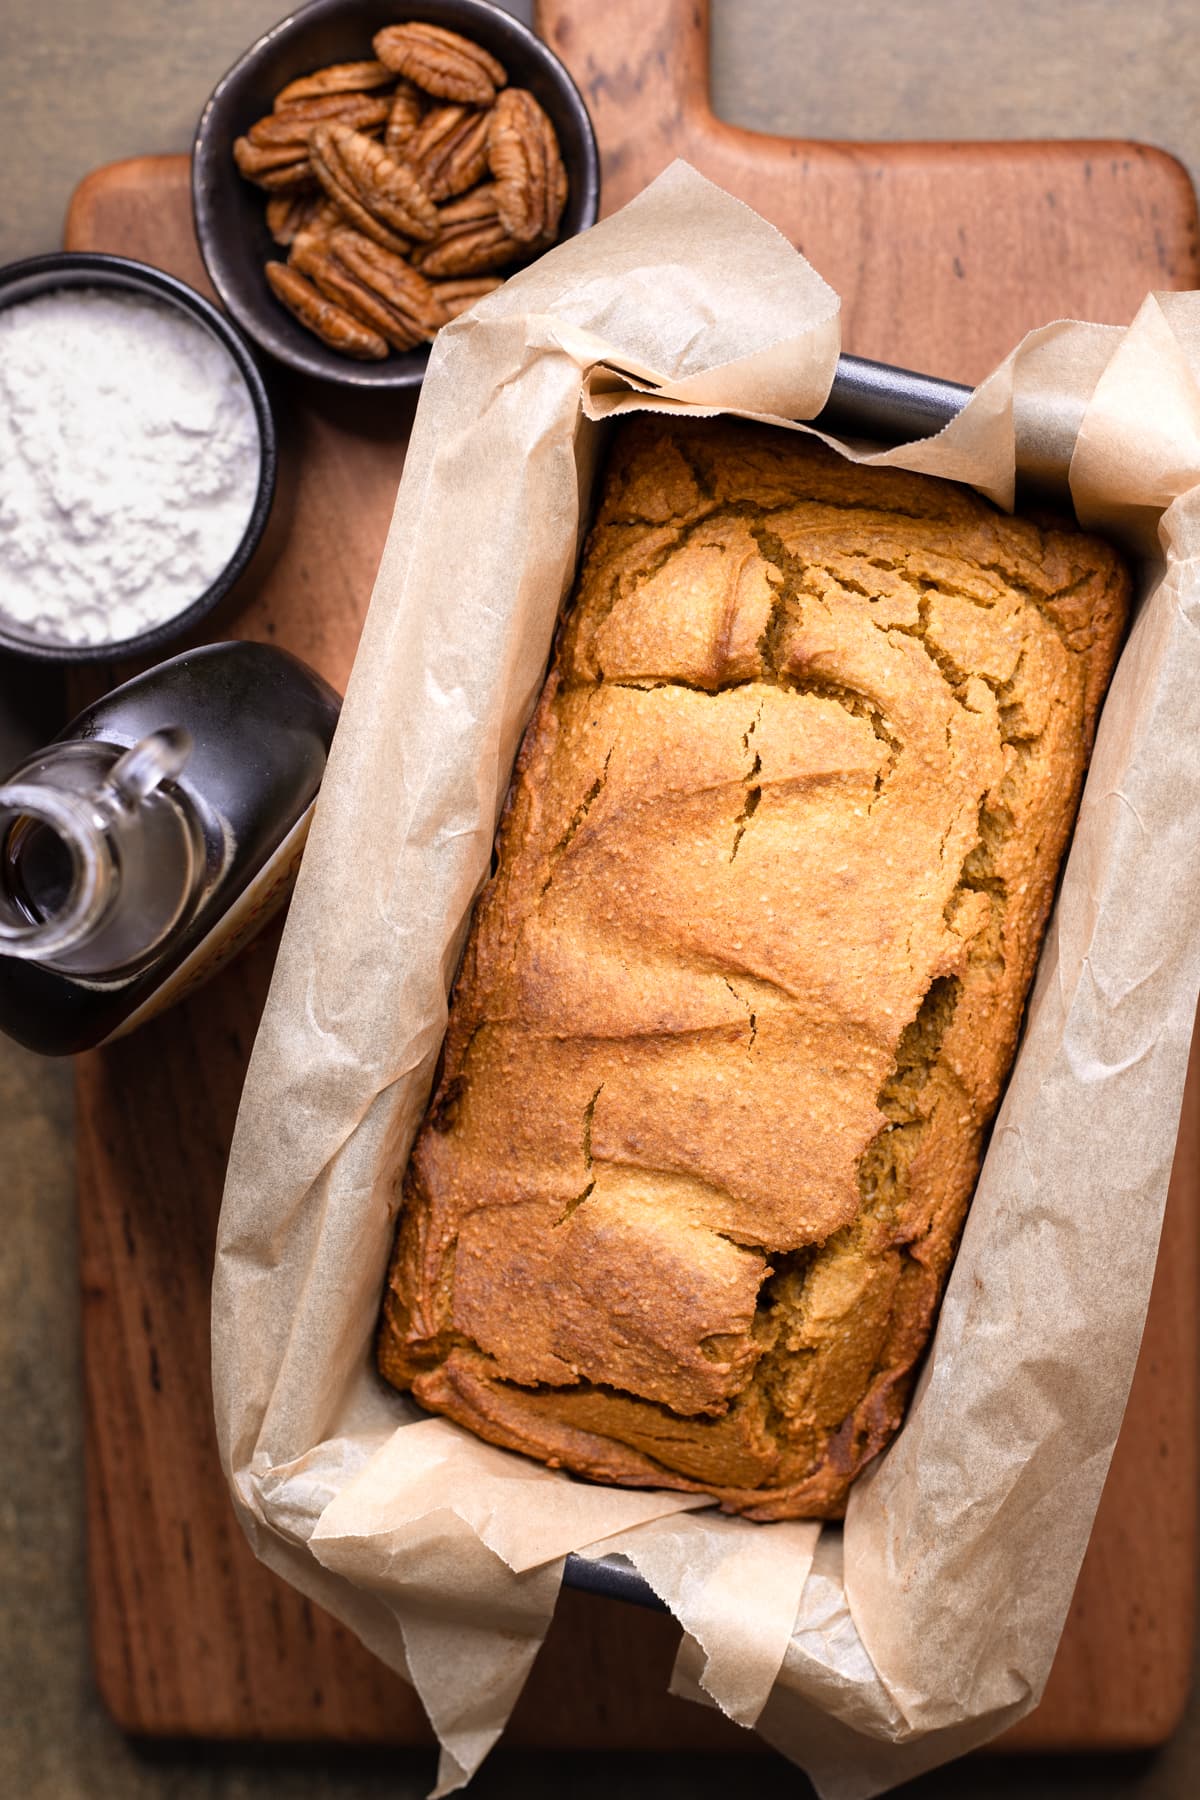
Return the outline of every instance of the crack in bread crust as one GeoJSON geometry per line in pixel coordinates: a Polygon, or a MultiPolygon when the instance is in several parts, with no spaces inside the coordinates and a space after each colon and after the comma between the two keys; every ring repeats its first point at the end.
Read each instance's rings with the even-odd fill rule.
{"type": "Polygon", "coordinates": [[[839,1515],[852,1479],[897,1430],[933,1322],[1016,1035],[1129,599],[1128,575],[1108,547],[1074,530],[1006,518],[970,492],[920,476],[851,467],[816,443],[751,425],[644,418],[622,428],[550,677],[519,756],[491,879],[478,904],[456,988],[438,1086],[411,1160],[377,1352],[385,1377],[488,1439],[602,1481],[701,1490],[754,1519],[839,1515]]]}

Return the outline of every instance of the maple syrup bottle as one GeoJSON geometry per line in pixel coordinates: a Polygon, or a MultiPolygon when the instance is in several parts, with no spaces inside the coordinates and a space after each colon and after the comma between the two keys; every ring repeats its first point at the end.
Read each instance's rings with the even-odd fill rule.
{"type": "Polygon", "coordinates": [[[51,745],[24,761],[0,787],[0,1029],[35,1051],[55,1055],[82,1050],[130,1030],[205,979],[249,939],[286,897],[294,878],[339,712],[339,697],[316,673],[282,650],[256,643],[223,643],[187,652],[124,684],[78,716],[51,745]]]}

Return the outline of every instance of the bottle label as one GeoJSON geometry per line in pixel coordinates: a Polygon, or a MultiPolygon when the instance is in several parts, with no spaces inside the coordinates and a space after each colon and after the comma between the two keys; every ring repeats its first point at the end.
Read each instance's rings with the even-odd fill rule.
{"type": "Polygon", "coordinates": [[[307,808],[273,854],[232,905],[164,982],[102,1042],[109,1043],[121,1038],[199,987],[237,954],[254,937],[287,898],[297,875],[316,802],[307,808]]]}

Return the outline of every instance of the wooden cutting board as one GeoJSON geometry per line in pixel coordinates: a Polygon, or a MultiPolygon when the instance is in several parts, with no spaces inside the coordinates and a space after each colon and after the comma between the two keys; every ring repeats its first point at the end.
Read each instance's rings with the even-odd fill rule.
{"type": "MultiPolygon", "coordinates": [[[[430,1738],[414,1696],[333,1622],[254,1561],[234,1521],[218,1468],[211,1419],[208,1291],[221,1183],[241,1082],[270,973],[275,939],[263,940],[203,991],[129,1040],[78,1061],[78,1121],[90,1594],[96,1669],[103,1698],[122,1727],[141,1734],[419,1744],[430,1738]]],[[[786,142],[732,129],[711,117],[706,100],[706,8],[689,0],[542,0],[541,29],[571,67],[593,111],[604,156],[604,200],[611,211],[678,153],[768,214],[842,292],[848,350],[974,381],[1028,328],[1063,314],[1124,323],[1150,287],[1200,286],[1195,201],[1183,170],[1163,154],[1124,144],[846,145],[786,142]]],[[[1006,1741],[1019,1748],[1152,1746],[1169,1735],[1187,1698],[1195,1575],[1198,1224],[1200,1064],[1194,1056],[1156,1285],[1129,1410],[1045,1701],[1006,1741]]],[[[236,633],[281,642],[344,686],[389,518],[412,411],[402,400],[352,401],[278,379],[284,476],[268,539],[236,597],[240,611],[211,623],[207,636],[236,633]]],[[[665,1696],[677,1630],[664,1616],[567,1592],[509,1731],[508,1743],[561,1748],[753,1748],[758,1741],[711,1713],[665,1696]]],[[[151,261],[205,288],[191,229],[185,158],[140,158],[94,172],[74,194],[65,228],[68,248],[111,250],[151,261]]]]}

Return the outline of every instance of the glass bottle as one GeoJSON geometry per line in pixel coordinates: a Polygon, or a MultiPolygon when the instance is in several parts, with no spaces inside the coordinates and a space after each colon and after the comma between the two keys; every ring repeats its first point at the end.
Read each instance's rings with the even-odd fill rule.
{"type": "Polygon", "coordinates": [[[297,659],[269,645],[228,642],[184,653],[118,688],[76,718],[53,744],[24,761],[0,787],[0,1028],[32,1049],[54,1055],[84,1049],[131,1029],[206,978],[262,925],[286,895],[295,874],[341,703],[331,688],[297,659]]]}

